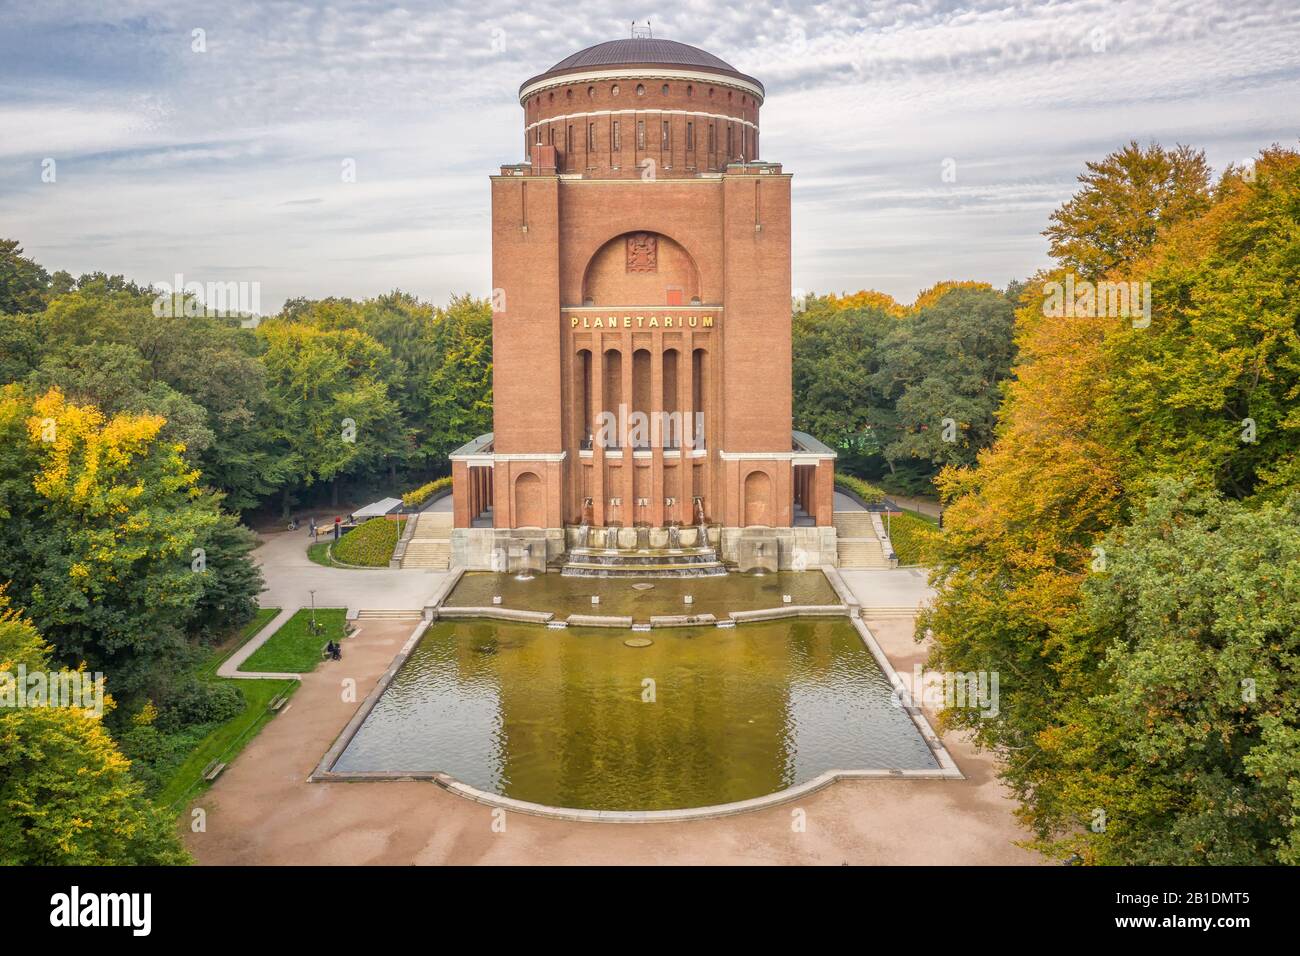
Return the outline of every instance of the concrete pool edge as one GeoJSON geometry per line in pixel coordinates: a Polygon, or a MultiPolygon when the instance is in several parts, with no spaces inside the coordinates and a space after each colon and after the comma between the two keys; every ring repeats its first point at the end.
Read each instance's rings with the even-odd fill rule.
{"type": "Polygon", "coordinates": [[[921,708],[903,701],[912,699],[904,683],[865,622],[858,615],[850,618],[853,626],[889,682],[901,709],[905,711],[940,766],[940,775],[948,779],[966,779],[933,728],[921,708]]]}
{"type": "Polygon", "coordinates": [[[829,770],[810,780],[774,793],[741,801],[694,808],[637,811],[621,810],[593,810],[558,807],[519,800],[484,791],[467,784],[446,773],[435,771],[384,771],[318,772],[309,777],[309,782],[361,783],[370,782],[431,782],[450,792],[486,806],[535,816],[574,822],[601,823],[662,823],[712,819],[757,811],[792,802],[825,788],[842,779],[894,779],[959,780],[966,779],[954,766],[952,770],[940,768],[916,770],[886,769],[829,770]]]}

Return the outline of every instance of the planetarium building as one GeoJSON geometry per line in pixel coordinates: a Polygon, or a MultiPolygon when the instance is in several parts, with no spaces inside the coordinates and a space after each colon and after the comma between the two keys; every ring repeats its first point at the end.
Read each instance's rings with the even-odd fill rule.
{"type": "Polygon", "coordinates": [[[581,574],[628,566],[652,573],[710,573],[727,565],[813,566],[836,561],[832,513],[834,452],[791,427],[791,182],[780,164],[763,159],[760,119],[764,84],[704,50],[664,39],[634,38],[602,43],[569,56],[520,86],[523,162],[504,165],[491,179],[493,289],[494,429],[453,454],[455,564],[512,571],[521,561],[581,574]]]}

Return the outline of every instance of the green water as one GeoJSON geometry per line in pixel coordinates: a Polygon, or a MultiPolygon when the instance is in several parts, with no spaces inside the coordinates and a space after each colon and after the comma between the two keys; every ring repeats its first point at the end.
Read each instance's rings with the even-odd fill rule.
{"type": "Polygon", "coordinates": [[[711,577],[679,578],[623,578],[569,577],[551,573],[520,581],[514,575],[485,572],[466,572],[445,603],[455,607],[492,607],[494,594],[502,596],[502,607],[536,611],[552,611],[560,621],[572,614],[596,614],[631,617],[638,622],[648,621],[651,615],[711,613],[724,620],[730,611],[774,608],[783,606],[783,595],[791,595],[793,605],[835,605],[841,602],[821,571],[805,572],[777,572],[761,575],[739,574],[711,577]],[[653,585],[648,589],[635,589],[634,583],[653,585]],[[693,595],[694,604],[686,605],[684,595],[693,595]],[[592,595],[600,596],[599,606],[591,603],[592,595]]]}
{"type": "Polygon", "coordinates": [[[740,626],[660,629],[634,635],[655,641],[649,648],[629,648],[623,643],[633,632],[613,629],[563,629],[488,621],[441,622],[431,627],[334,766],[339,771],[442,771],[482,790],[536,803],[582,809],[647,810],[705,806],[766,795],[808,780],[830,769],[934,769],[936,761],[904,711],[893,705],[890,686],[848,621],[837,619],[802,619],[740,626]]]}

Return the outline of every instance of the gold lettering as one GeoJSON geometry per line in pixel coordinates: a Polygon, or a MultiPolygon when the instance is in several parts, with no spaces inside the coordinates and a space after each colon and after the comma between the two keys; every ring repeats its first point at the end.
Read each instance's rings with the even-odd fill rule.
{"type": "Polygon", "coordinates": [[[698,322],[698,317],[693,315],[689,317],[689,323],[692,328],[696,327],[698,322]]]}
{"type": "Polygon", "coordinates": [[[597,316],[594,321],[594,328],[605,328],[601,317],[597,316]]]}
{"type": "Polygon", "coordinates": [[[665,329],[673,327],[673,316],[664,316],[664,327],[665,329]]]}
{"type": "Polygon", "coordinates": [[[651,316],[649,320],[649,328],[659,328],[658,316],[651,316]]]}
{"type": "Polygon", "coordinates": [[[571,318],[571,328],[576,328],[578,325],[579,317],[575,316],[571,318]]]}
{"type": "Polygon", "coordinates": [[[623,324],[624,328],[631,328],[631,316],[624,316],[623,324]]]}
{"type": "Polygon", "coordinates": [[[644,320],[644,316],[637,316],[637,327],[640,328],[643,326],[644,320]]]}
{"type": "Polygon", "coordinates": [[[705,328],[709,328],[713,327],[714,321],[714,316],[704,316],[702,319],[702,326],[705,328]]]}

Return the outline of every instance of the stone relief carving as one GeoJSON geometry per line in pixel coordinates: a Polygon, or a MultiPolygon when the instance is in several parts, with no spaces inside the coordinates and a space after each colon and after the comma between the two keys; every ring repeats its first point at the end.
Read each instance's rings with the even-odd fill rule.
{"type": "Polygon", "coordinates": [[[652,273],[657,271],[657,236],[645,233],[637,233],[627,236],[627,273],[652,273]]]}

